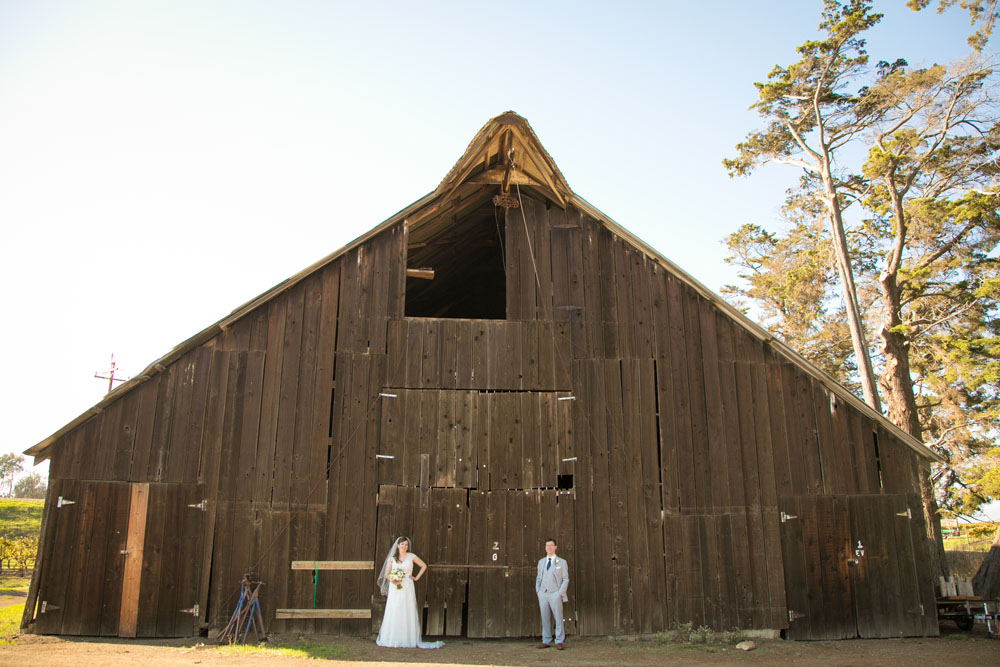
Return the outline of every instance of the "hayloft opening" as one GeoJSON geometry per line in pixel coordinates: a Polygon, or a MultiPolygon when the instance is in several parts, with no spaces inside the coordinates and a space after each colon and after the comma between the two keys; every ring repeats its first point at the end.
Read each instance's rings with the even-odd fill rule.
{"type": "Polygon", "coordinates": [[[493,319],[506,319],[506,280],[504,266],[505,217],[502,209],[498,209],[487,200],[484,204],[460,216],[428,222],[411,231],[408,239],[405,313],[407,317],[493,319]]]}

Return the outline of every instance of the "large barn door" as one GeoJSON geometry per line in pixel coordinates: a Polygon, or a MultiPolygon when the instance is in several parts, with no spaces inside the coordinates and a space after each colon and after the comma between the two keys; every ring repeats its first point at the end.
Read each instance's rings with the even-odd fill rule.
{"type": "Polygon", "coordinates": [[[36,632],[43,634],[140,637],[194,636],[198,631],[197,605],[204,517],[202,498],[196,485],[53,480],[50,501],[56,503],[50,510],[36,616],[36,632]]]}
{"type": "MultiPolygon", "coordinates": [[[[405,535],[412,539],[413,552],[431,567],[429,572],[416,586],[418,608],[424,610],[422,631],[425,636],[463,635],[468,575],[468,536],[469,528],[468,491],[460,488],[425,488],[383,485],[379,490],[377,518],[375,565],[380,569],[389,547],[398,536],[405,535]]],[[[384,611],[385,599],[376,588],[373,594],[373,631],[377,633],[384,611]]]]}
{"type": "Polygon", "coordinates": [[[85,482],[55,479],[51,481],[49,518],[44,543],[45,551],[37,598],[36,633],[47,634],[113,636],[117,635],[123,564],[121,552],[124,548],[129,498],[129,484],[121,482],[85,482]]]}
{"type": "Polygon", "coordinates": [[[880,638],[923,635],[925,622],[909,524],[911,518],[904,496],[883,494],[859,496],[802,496],[782,499],[782,542],[789,623],[787,634],[790,639],[880,638]]]}
{"type": "Polygon", "coordinates": [[[468,607],[468,637],[520,637],[537,635],[540,631],[538,604],[534,589],[537,560],[545,554],[544,541],[551,536],[559,543],[559,554],[568,560],[571,567],[569,601],[564,607],[567,634],[576,632],[573,534],[574,518],[574,496],[572,491],[527,489],[503,491],[470,491],[470,525],[468,607]]]}
{"type": "MultiPolygon", "coordinates": [[[[199,591],[205,523],[205,508],[203,488],[193,484],[147,484],[134,487],[148,486],[148,497],[144,523],[129,526],[130,547],[134,538],[141,542],[141,555],[128,553],[130,572],[141,574],[138,589],[125,587],[133,596],[130,600],[122,599],[123,616],[126,605],[137,605],[133,634],[119,634],[121,636],[156,637],[183,637],[196,635],[199,631],[199,591]]],[[[133,489],[133,502],[137,495],[133,489]]]]}
{"type": "Polygon", "coordinates": [[[924,634],[924,613],[935,613],[922,607],[910,526],[911,514],[904,495],[880,495],[876,496],[855,496],[850,498],[850,513],[852,545],[851,571],[859,637],[867,638],[886,638],[904,636],[920,636],[924,634]]]}

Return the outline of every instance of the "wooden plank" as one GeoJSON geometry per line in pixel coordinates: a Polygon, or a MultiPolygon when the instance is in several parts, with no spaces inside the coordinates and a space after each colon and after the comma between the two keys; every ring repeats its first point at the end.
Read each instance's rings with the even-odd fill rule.
{"type": "MultiPolygon", "coordinates": [[[[589,384],[591,389],[589,409],[590,439],[589,458],[592,475],[591,487],[593,499],[592,512],[595,564],[595,572],[606,572],[613,563],[613,549],[612,514],[610,490],[609,449],[608,435],[609,427],[605,405],[609,399],[601,360],[588,363],[589,384]]],[[[616,608],[613,577],[601,576],[595,582],[595,609],[600,611],[588,623],[587,633],[605,634],[614,628],[614,618],[606,612],[616,608]]]]}
{"type": "Polygon", "coordinates": [[[196,636],[201,630],[201,617],[204,611],[199,602],[202,596],[202,569],[204,565],[201,557],[204,552],[204,543],[208,513],[199,506],[205,499],[205,488],[191,483],[172,489],[172,494],[175,498],[176,516],[181,519],[179,533],[180,543],[179,554],[173,568],[178,605],[174,613],[174,636],[196,636]],[[198,612],[194,612],[194,606],[198,606],[198,612]]]}
{"type": "Polygon", "coordinates": [[[709,488],[700,497],[705,502],[704,506],[720,510],[732,505],[729,473],[729,466],[721,463],[728,460],[725,410],[723,403],[722,385],[726,378],[720,376],[719,334],[717,327],[715,306],[699,298],[697,303],[700,322],[702,363],[704,383],[704,403],[707,417],[708,435],[707,450],[702,450],[707,457],[707,462],[715,462],[708,471],[709,488]]]}
{"type": "Polygon", "coordinates": [[[298,374],[302,345],[303,320],[305,304],[305,290],[301,284],[289,292],[282,348],[282,362],[279,386],[273,469],[273,483],[271,499],[272,504],[279,507],[285,506],[291,499],[291,471],[293,462],[295,425],[297,421],[296,407],[299,388],[298,374]]]}
{"type": "Polygon", "coordinates": [[[118,633],[118,617],[121,609],[123,574],[126,559],[121,553],[126,547],[125,542],[128,530],[129,504],[131,496],[129,483],[119,483],[110,484],[110,497],[106,512],[108,519],[108,530],[103,542],[97,546],[104,548],[104,571],[102,577],[93,577],[99,582],[101,605],[97,621],[97,634],[103,637],[115,637],[118,633]]]}
{"type": "Polygon", "coordinates": [[[441,380],[441,362],[439,348],[442,331],[442,322],[436,320],[428,319],[423,322],[423,332],[421,354],[421,365],[420,386],[427,388],[438,386],[441,380]]]}
{"type": "Polygon", "coordinates": [[[537,558],[544,554],[545,541],[553,531],[554,526],[542,526],[543,500],[544,491],[526,489],[518,493],[522,503],[520,549],[518,553],[514,555],[516,567],[512,569],[513,585],[521,591],[521,600],[519,621],[511,631],[512,636],[531,636],[538,632],[538,607],[537,596],[534,592],[534,583],[537,573],[537,558]]]}
{"type": "MultiPolygon", "coordinates": [[[[142,393],[138,391],[132,391],[119,401],[122,406],[118,427],[112,442],[113,454],[113,459],[111,479],[119,481],[129,480],[135,443],[142,393]]],[[[199,457],[195,456],[196,462],[199,457]]]]}
{"type": "Polygon", "coordinates": [[[632,283],[631,260],[629,251],[621,240],[616,237],[611,244],[611,253],[613,257],[616,310],[613,320],[617,326],[617,338],[619,342],[619,356],[624,359],[634,358],[636,354],[636,333],[637,324],[634,314],[634,290],[636,286],[632,283]]]}
{"type": "Polygon", "coordinates": [[[324,433],[318,437],[314,412],[319,396],[321,404],[327,402],[327,396],[332,380],[332,348],[322,351],[320,338],[321,320],[323,316],[323,287],[317,275],[303,282],[305,291],[298,373],[299,386],[296,393],[295,406],[294,443],[292,447],[291,462],[290,502],[297,505],[313,503],[325,504],[326,478],[317,474],[317,470],[325,468],[329,445],[324,433]],[[329,358],[323,368],[319,369],[321,353],[324,359],[329,358]],[[318,374],[331,371],[331,376],[317,379],[318,374]]]}
{"type": "Polygon", "coordinates": [[[824,494],[837,494],[844,493],[847,486],[846,481],[841,478],[838,451],[841,446],[834,439],[834,431],[832,415],[832,402],[834,395],[816,382],[813,386],[813,396],[814,412],[816,421],[818,453],[820,467],[821,489],[824,494]]]}
{"type": "MultiPolygon", "coordinates": [[[[624,440],[623,409],[623,386],[622,367],[624,363],[609,360],[601,363],[601,373],[604,384],[604,404],[607,417],[606,430],[608,476],[607,480],[610,503],[610,525],[612,569],[612,585],[615,605],[612,627],[616,629],[620,628],[627,632],[633,631],[632,586],[629,579],[631,560],[629,541],[628,482],[629,478],[628,453],[624,440]]],[[[627,400],[635,400],[632,387],[628,387],[627,400]]]]}
{"type": "Polygon", "coordinates": [[[274,468],[279,406],[281,394],[280,385],[282,374],[282,360],[287,312],[288,297],[287,292],[268,303],[268,321],[263,384],[261,390],[261,405],[259,429],[257,440],[257,458],[255,466],[255,478],[252,498],[256,501],[270,504],[274,468]]]}
{"type": "Polygon", "coordinates": [[[850,409],[844,401],[835,394],[830,394],[830,411],[832,427],[832,441],[835,445],[836,453],[833,464],[837,468],[836,473],[839,481],[833,492],[839,494],[852,494],[860,492],[859,477],[861,470],[855,465],[855,457],[854,444],[851,439],[850,409]]]}
{"type": "Polygon", "coordinates": [[[382,423],[380,442],[377,452],[377,456],[387,458],[377,458],[378,485],[403,485],[403,474],[406,463],[404,457],[405,441],[403,437],[403,429],[405,422],[406,390],[384,391],[391,396],[382,396],[380,403],[380,416],[382,423]]]}
{"type": "MultiPolygon", "coordinates": [[[[579,361],[573,365],[573,384],[576,395],[573,412],[576,453],[574,484],[577,501],[574,510],[574,533],[576,544],[596,545],[593,516],[593,476],[590,464],[590,448],[591,432],[589,417],[593,402],[592,378],[588,372],[593,362],[579,361]]],[[[591,634],[591,628],[596,626],[598,615],[605,612],[597,606],[596,579],[598,575],[598,566],[593,548],[588,550],[589,557],[580,559],[573,572],[579,583],[575,584],[576,594],[575,600],[577,628],[581,634],[591,634]]],[[[575,577],[571,576],[571,586],[575,577]]]]}
{"type": "Polygon", "coordinates": [[[38,606],[38,592],[43,575],[49,568],[49,560],[52,556],[52,544],[54,536],[50,532],[50,519],[53,507],[57,502],[60,480],[50,477],[43,507],[39,530],[39,545],[36,553],[19,629],[23,632],[33,630],[35,625],[35,613],[38,606]]]}
{"type": "MultiPolygon", "coordinates": [[[[486,533],[487,554],[491,563],[501,565],[510,565],[508,557],[510,549],[507,543],[508,505],[509,494],[495,491],[487,494],[486,533]]],[[[496,570],[486,570],[485,585],[487,606],[484,612],[484,626],[483,637],[506,637],[505,610],[510,606],[508,579],[506,571],[496,570]]]]}
{"type": "Polygon", "coordinates": [[[684,288],[681,295],[684,303],[685,351],[687,358],[687,372],[692,430],[692,450],[694,489],[694,500],[693,507],[700,511],[705,511],[713,506],[712,491],[711,451],[710,444],[712,437],[709,431],[708,416],[706,402],[706,374],[702,352],[702,340],[700,318],[702,300],[691,290],[684,288]]]}
{"type": "Polygon", "coordinates": [[[229,353],[226,384],[227,388],[221,436],[218,476],[219,484],[218,499],[233,500],[238,492],[237,486],[239,479],[237,472],[239,459],[240,438],[242,434],[243,400],[245,393],[247,352],[229,353]]]}
{"type": "Polygon", "coordinates": [[[701,522],[699,516],[685,515],[676,515],[667,517],[666,541],[669,551],[669,560],[667,581],[669,594],[676,612],[676,618],[678,623],[691,623],[693,627],[699,627],[706,623],[705,604],[706,592],[703,588],[700,528],[701,522]]]}
{"type": "Polygon", "coordinates": [[[124,567],[120,605],[119,622],[117,631],[118,637],[136,637],[140,583],[144,554],[145,528],[148,503],[149,485],[144,483],[131,484],[126,543],[127,554],[124,560],[124,567]]]}
{"type": "Polygon", "coordinates": [[[91,568],[92,534],[96,517],[103,508],[98,508],[98,497],[101,487],[107,485],[95,482],[84,482],[80,485],[75,509],[78,516],[75,534],[70,539],[73,545],[71,550],[77,557],[68,563],[69,574],[66,580],[60,634],[78,635],[83,633],[86,614],[94,612],[86,606],[87,601],[82,593],[86,583],[94,574],[91,568]]]}
{"type": "Polygon", "coordinates": [[[487,389],[491,387],[490,371],[491,353],[494,346],[490,339],[493,329],[488,322],[473,322],[472,351],[472,381],[469,386],[478,389],[487,389]]]}
{"type": "Polygon", "coordinates": [[[602,226],[598,232],[598,267],[600,278],[600,294],[601,298],[600,319],[604,332],[604,347],[602,356],[606,358],[616,358],[628,356],[630,349],[625,342],[619,340],[620,331],[618,330],[619,316],[619,289],[616,275],[614,258],[615,236],[602,226]]]}
{"type": "Polygon", "coordinates": [[[552,268],[551,225],[553,217],[560,217],[564,210],[557,208],[546,208],[548,204],[529,197],[532,202],[527,208],[525,212],[529,217],[529,227],[531,231],[532,251],[535,262],[533,267],[535,276],[536,300],[536,310],[533,320],[553,320],[553,291],[552,268]]]}
{"type": "Polygon", "coordinates": [[[809,600],[809,584],[806,571],[804,533],[804,524],[808,519],[801,497],[783,497],[781,501],[781,511],[788,516],[798,517],[781,523],[782,558],[786,597],[789,617],[785,619],[787,626],[787,636],[791,639],[808,639],[812,632],[812,610],[809,600]]]}
{"type": "Polygon", "coordinates": [[[808,379],[793,364],[784,364],[782,368],[783,383],[786,389],[785,395],[787,406],[785,413],[788,438],[788,455],[795,463],[791,468],[792,492],[796,495],[819,494],[820,486],[818,451],[816,440],[815,420],[811,398],[811,387],[808,379]]]}
{"type": "Polygon", "coordinates": [[[191,608],[196,600],[190,599],[185,601],[181,597],[183,572],[179,571],[189,565],[182,560],[184,538],[183,517],[184,496],[175,492],[179,488],[175,485],[155,484],[150,487],[149,510],[147,516],[147,536],[145,554],[159,561],[155,569],[155,576],[143,577],[140,589],[153,587],[158,589],[156,604],[143,609],[141,592],[137,633],[141,636],[169,637],[176,636],[177,619],[183,608],[191,608]],[[151,520],[165,526],[153,534],[149,525],[151,520]],[[144,627],[155,628],[150,634],[143,634],[144,627]],[[167,517],[172,518],[170,530],[166,529],[167,517]]]}
{"type": "Polygon", "coordinates": [[[521,377],[520,387],[525,390],[536,390],[544,388],[544,383],[540,382],[539,371],[539,348],[540,344],[539,335],[539,324],[535,322],[525,322],[517,324],[520,334],[519,347],[520,351],[521,377]]]}
{"type": "Polygon", "coordinates": [[[457,459],[455,444],[456,413],[455,396],[457,392],[453,391],[438,391],[437,444],[435,451],[434,487],[452,487],[455,483],[455,470],[457,459]]]}
{"type": "Polygon", "coordinates": [[[374,561],[327,561],[295,560],[291,562],[291,570],[364,570],[369,571],[374,570],[375,566],[374,561]]]}
{"type": "Polygon", "coordinates": [[[94,515],[85,557],[87,574],[76,594],[80,601],[80,613],[75,634],[90,635],[101,635],[105,596],[112,597],[116,608],[120,602],[120,596],[122,557],[120,552],[124,521],[115,521],[125,517],[124,510],[116,517],[116,500],[122,491],[127,494],[125,483],[109,482],[94,485],[94,515]],[[108,547],[113,545],[119,548],[112,550],[108,547]]]}
{"type": "Polygon", "coordinates": [[[385,261],[387,273],[387,284],[385,308],[386,315],[391,318],[400,318],[404,316],[405,286],[406,279],[405,272],[405,266],[407,235],[407,230],[404,224],[400,222],[384,232],[387,236],[386,246],[387,254],[385,261]]]}
{"type": "Polygon", "coordinates": [[[246,356],[246,370],[242,394],[240,398],[242,400],[239,438],[238,443],[234,443],[234,453],[237,457],[235,464],[235,489],[231,498],[239,500],[250,500],[255,490],[256,476],[257,446],[261,413],[261,392],[264,379],[265,361],[264,353],[257,351],[247,351],[246,356]]]}
{"type": "Polygon", "coordinates": [[[282,619],[362,619],[371,618],[371,609],[299,609],[279,608],[275,610],[275,618],[282,619]]]}
{"type": "Polygon", "coordinates": [[[766,391],[772,450],[771,461],[773,465],[776,494],[778,499],[794,494],[791,471],[791,454],[786,414],[786,404],[791,408],[782,371],[783,362],[769,349],[765,355],[766,391]]]}
{"type": "Polygon", "coordinates": [[[582,275],[584,287],[584,309],[577,320],[577,311],[571,312],[571,321],[574,325],[572,333],[573,355],[575,359],[605,357],[604,331],[602,327],[601,294],[602,283],[598,253],[598,226],[588,219],[582,222],[583,234],[581,251],[582,263],[582,275]]]}
{"type": "MultiPolygon", "coordinates": [[[[488,517],[488,502],[486,492],[477,490],[470,490],[468,496],[469,508],[468,535],[468,563],[475,565],[493,564],[490,559],[492,552],[488,539],[487,523],[488,517]]],[[[470,569],[468,575],[467,614],[466,635],[470,638],[485,637],[487,615],[491,606],[487,593],[488,573],[483,569],[470,569]]]]}
{"type": "Polygon", "coordinates": [[[500,547],[506,564],[510,566],[506,581],[507,589],[504,593],[503,614],[499,615],[503,620],[501,636],[520,636],[520,622],[525,592],[520,580],[519,572],[523,566],[524,536],[525,493],[514,491],[500,491],[493,494],[506,496],[506,509],[502,517],[506,522],[506,542],[500,547]]]}
{"type": "Polygon", "coordinates": [[[141,481],[161,481],[166,460],[166,455],[169,439],[169,430],[172,420],[172,415],[180,370],[178,364],[170,365],[163,373],[157,399],[156,415],[153,429],[146,477],[141,481]]]}
{"type": "Polygon", "coordinates": [[[387,343],[386,347],[388,359],[388,371],[386,381],[387,387],[402,387],[406,385],[407,338],[408,322],[400,319],[392,319],[387,323],[387,343]]]}
{"type": "Polygon", "coordinates": [[[417,319],[411,319],[406,321],[407,326],[405,360],[405,387],[416,388],[424,386],[422,375],[423,345],[424,321],[417,319]]]}
{"type": "MultiPolygon", "coordinates": [[[[50,513],[50,520],[44,541],[46,552],[44,558],[45,563],[52,563],[55,553],[65,562],[73,562],[75,542],[72,538],[76,536],[79,519],[79,504],[56,507],[59,498],[76,501],[80,501],[79,484],[76,480],[52,479],[50,483],[47,503],[50,513]]],[[[42,570],[37,596],[38,608],[35,624],[36,631],[41,634],[59,634],[66,601],[66,585],[70,568],[49,565],[42,570]]]]}
{"type": "Polygon", "coordinates": [[[458,321],[454,323],[455,329],[455,386],[460,389],[465,389],[475,387],[474,345],[475,335],[474,329],[476,323],[469,321],[458,321]]]}
{"type": "Polygon", "coordinates": [[[647,359],[654,357],[654,334],[651,307],[651,298],[652,264],[640,251],[630,250],[631,267],[632,273],[631,279],[632,287],[634,333],[635,339],[635,357],[647,359]]]}
{"type": "Polygon", "coordinates": [[[161,592],[163,595],[166,609],[170,599],[169,591],[160,579],[160,575],[165,556],[163,547],[167,546],[169,555],[169,540],[165,541],[164,536],[167,526],[166,518],[168,514],[165,502],[164,484],[151,484],[149,488],[139,591],[139,612],[137,616],[136,637],[157,637],[157,622],[160,615],[161,592]]]}
{"type": "Polygon", "coordinates": [[[470,391],[458,391],[455,396],[455,416],[454,443],[456,456],[455,485],[464,488],[477,488],[477,454],[475,436],[476,430],[475,393],[470,391]]]}
{"type": "Polygon", "coordinates": [[[448,389],[458,388],[458,339],[460,324],[450,320],[446,320],[441,323],[441,330],[439,344],[440,355],[438,362],[440,369],[440,387],[448,389]]]}

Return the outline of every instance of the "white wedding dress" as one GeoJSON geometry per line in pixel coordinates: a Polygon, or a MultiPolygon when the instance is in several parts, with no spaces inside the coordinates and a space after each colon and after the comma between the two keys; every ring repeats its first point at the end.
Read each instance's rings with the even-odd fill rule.
{"type": "Polygon", "coordinates": [[[441,641],[427,642],[421,641],[421,617],[417,607],[414,582],[410,577],[413,570],[413,553],[408,553],[402,562],[394,566],[404,570],[406,576],[398,589],[394,583],[389,583],[384,615],[376,642],[381,647],[436,649],[444,645],[441,641]]]}

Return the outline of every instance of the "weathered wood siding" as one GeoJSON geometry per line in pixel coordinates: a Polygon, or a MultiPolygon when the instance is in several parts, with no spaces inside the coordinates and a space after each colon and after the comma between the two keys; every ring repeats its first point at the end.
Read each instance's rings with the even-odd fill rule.
{"type": "MultiPolygon", "coordinates": [[[[507,320],[404,319],[406,229],[398,224],[347,252],[238,320],[211,341],[190,351],[53,446],[48,523],[38,600],[63,608],[61,621],[37,614],[40,632],[114,627],[113,612],[100,600],[122,595],[113,543],[97,544],[109,526],[94,527],[94,543],[109,566],[104,593],[80,604],[78,627],[65,618],[80,560],[60,557],[86,547],[66,517],[84,509],[80,503],[52,510],[57,495],[71,494],[75,484],[98,482],[197,485],[205,498],[204,530],[182,547],[198,568],[198,621],[220,628],[232,613],[242,576],[250,571],[266,582],[261,600],[269,629],[367,634],[378,627],[382,603],[371,572],[319,571],[315,602],[318,608],[373,608],[372,620],[276,620],[274,608],[313,606],[312,572],[290,570],[291,560],[380,560],[394,536],[409,533],[419,556],[442,567],[418,586],[428,635],[521,636],[537,633],[533,569],[546,537],[555,536],[571,566],[570,631],[589,635],[663,630],[676,623],[732,628],[788,628],[790,609],[810,620],[792,628],[800,636],[852,636],[849,622],[824,608],[847,603],[812,596],[810,591],[849,580],[842,542],[850,535],[847,508],[873,497],[912,508],[892,543],[917,553],[913,575],[896,586],[929,608],[923,523],[916,494],[917,456],[657,263],[575,208],[564,210],[527,196],[508,215],[506,229],[507,320]],[[814,517],[800,524],[782,522],[782,512],[814,517]]],[[[872,632],[934,633],[935,625],[894,616],[872,632]]],[[[163,503],[149,509],[166,546],[176,526],[163,503]]],[[[149,630],[151,634],[183,634],[191,629],[179,622],[160,620],[149,630]]]]}

